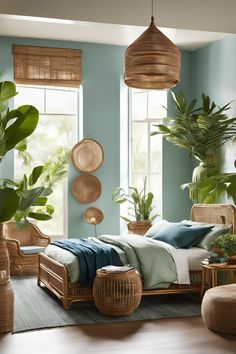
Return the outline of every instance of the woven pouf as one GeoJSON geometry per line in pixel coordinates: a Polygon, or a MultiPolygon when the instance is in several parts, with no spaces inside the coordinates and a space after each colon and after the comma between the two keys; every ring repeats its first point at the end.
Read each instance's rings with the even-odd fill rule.
{"type": "Polygon", "coordinates": [[[141,298],[142,292],[142,285],[139,273],[135,270],[131,270],[126,272],[120,273],[111,273],[105,272],[99,269],[97,271],[93,286],[93,295],[96,306],[102,314],[114,317],[124,317],[129,315],[139,306],[141,298]]]}
{"type": "Polygon", "coordinates": [[[227,334],[236,334],[236,284],[227,284],[229,285],[218,286],[207,290],[203,298],[201,309],[202,315],[203,320],[208,328],[215,331],[227,334]]]}

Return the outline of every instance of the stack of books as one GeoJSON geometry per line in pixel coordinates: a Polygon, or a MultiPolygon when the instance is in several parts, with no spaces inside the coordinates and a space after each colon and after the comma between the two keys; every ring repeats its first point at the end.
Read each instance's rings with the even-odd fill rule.
{"type": "Polygon", "coordinates": [[[107,265],[109,266],[105,266],[101,268],[101,270],[107,273],[121,273],[129,271],[135,268],[129,265],[119,266],[107,265]]]}
{"type": "Polygon", "coordinates": [[[205,265],[209,265],[209,261],[208,258],[205,258],[202,262],[201,260],[201,264],[205,265]]]}
{"type": "Polygon", "coordinates": [[[236,256],[232,256],[228,257],[228,264],[232,265],[236,265],[236,256]]]}

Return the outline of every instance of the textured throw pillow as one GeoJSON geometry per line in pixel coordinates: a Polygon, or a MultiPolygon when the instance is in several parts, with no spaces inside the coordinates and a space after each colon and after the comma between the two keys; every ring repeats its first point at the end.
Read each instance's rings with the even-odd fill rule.
{"type": "Polygon", "coordinates": [[[188,248],[197,244],[213,227],[214,226],[196,226],[186,225],[179,223],[180,224],[170,225],[166,227],[158,233],[159,234],[153,238],[167,243],[175,247],[176,248],[188,248]]]}
{"type": "Polygon", "coordinates": [[[189,220],[182,220],[181,223],[186,224],[192,225],[196,225],[213,226],[212,230],[207,233],[196,245],[196,246],[207,250],[208,251],[210,251],[217,237],[223,234],[230,232],[232,232],[232,225],[217,224],[213,224],[200,222],[196,222],[189,220]]]}
{"type": "Polygon", "coordinates": [[[145,234],[144,236],[147,237],[153,237],[158,234],[161,230],[171,224],[169,221],[165,220],[162,220],[155,222],[149,229],[145,234]]]}
{"type": "Polygon", "coordinates": [[[203,237],[203,239],[195,246],[208,250],[206,251],[210,251],[211,250],[215,240],[219,236],[229,232],[232,232],[232,226],[230,225],[219,225],[215,226],[214,226],[212,230],[203,237]]]}

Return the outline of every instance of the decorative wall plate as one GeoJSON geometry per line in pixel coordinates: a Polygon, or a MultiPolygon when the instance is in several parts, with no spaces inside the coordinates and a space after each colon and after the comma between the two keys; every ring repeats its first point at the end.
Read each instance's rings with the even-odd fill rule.
{"type": "Polygon", "coordinates": [[[91,224],[96,225],[101,223],[104,217],[102,210],[99,209],[94,207],[91,207],[87,208],[84,214],[84,218],[88,224],[91,224]]]}
{"type": "Polygon", "coordinates": [[[76,167],[79,171],[84,172],[90,173],[95,171],[99,169],[103,163],[104,159],[104,154],[103,149],[100,143],[99,144],[96,140],[89,138],[85,138],[79,142],[73,147],[71,155],[72,161],[76,167]]]}
{"type": "Polygon", "coordinates": [[[97,200],[101,194],[102,187],[101,183],[98,178],[92,175],[86,174],[84,174],[77,177],[72,184],[72,193],[75,198],[81,203],[89,203],[93,202],[97,200]]]}

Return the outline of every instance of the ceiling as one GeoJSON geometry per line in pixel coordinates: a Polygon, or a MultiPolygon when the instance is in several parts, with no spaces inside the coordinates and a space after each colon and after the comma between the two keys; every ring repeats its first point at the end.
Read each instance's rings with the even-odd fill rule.
{"type": "MultiPolygon", "coordinates": [[[[127,46],[135,40],[148,26],[152,12],[152,0],[68,0],[40,0],[26,0],[22,1],[8,0],[0,0],[0,36],[9,36],[63,40],[109,44],[127,46]]],[[[236,23],[234,19],[236,0],[227,0],[227,9],[223,0],[153,0],[153,12],[157,27],[181,49],[194,50],[212,42],[226,37],[236,33],[236,23]]]]}

